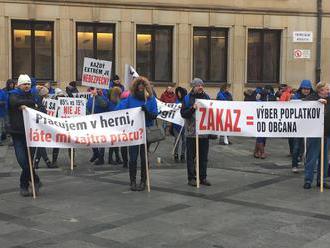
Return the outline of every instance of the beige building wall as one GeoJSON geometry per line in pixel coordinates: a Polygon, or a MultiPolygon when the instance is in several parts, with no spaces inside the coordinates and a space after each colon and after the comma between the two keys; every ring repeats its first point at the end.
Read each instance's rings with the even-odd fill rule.
{"type": "MultiPolygon", "coordinates": [[[[2,85],[6,79],[11,77],[11,29],[10,24],[12,19],[28,19],[54,21],[54,41],[55,71],[54,80],[59,82],[62,89],[70,81],[75,80],[76,70],[76,49],[75,32],[76,22],[93,22],[116,23],[116,72],[123,78],[125,62],[135,65],[135,37],[137,24],[149,24],[170,25],[174,26],[173,39],[173,79],[171,83],[188,87],[192,78],[193,34],[193,28],[206,26],[225,27],[229,29],[228,50],[228,83],[230,83],[234,98],[239,100],[243,98],[243,92],[247,87],[247,33],[249,28],[265,28],[282,30],[281,50],[280,83],[286,82],[296,87],[302,79],[315,80],[317,20],[316,9],[316,0],[269,0],[265,1],[257,0],[189,0],[176,1],[172,0],[134,1],[123,0],[119,1],[93,0],[49,1],[23,1],[0,1],[0,62],[2,66],[0,73],[0,81],[2,85]],[[313,43],[293,43],[293,31],[312,31],[314,36],[313,43]],[[310,49],[312,54],[311,59],[293,60],[293,52],[295,48],[310,49]]],[[[322,80],[330,82],[330,1],[323,1],[324,10],[322,40],[322,80]]],[[[207,90],[213,98],[219,89],[219,85],[212,86],[208,85],[207,90]]],[[[165,86],[157,84],[157,91],[163,90],[165,86]]]]}

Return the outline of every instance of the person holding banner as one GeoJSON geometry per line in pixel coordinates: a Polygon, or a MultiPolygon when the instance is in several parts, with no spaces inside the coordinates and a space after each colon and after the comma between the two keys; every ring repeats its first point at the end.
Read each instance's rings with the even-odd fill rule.
{"type": "MultiPolygon", "coordinates": [[[[145,114],[146,127],[154,126],[154,121],[157,117],[158,113],[156,99],[153,93],[150,83],[146,78],[142,77],[138,77],[133,80],[130,91],[131,93],[127,98],[121,101],[116,110],[128,109],[130,108],[141,107],[145,114]]],[[[146,168],[147,164],[146,157],[145,145],[139,145],[135,146],[129,146],[129,166],[130,186],[132,191],[144,191],[146,187],[146,178],[147,180],[146,168]],[[141,168],[141,182],[138,188],[136,184],[137,166],[137,160],[140,152],[141,168]]]]}
{"type": "MultiPolygon", "coordinates": [[[[302,159],[302,158],[304,151],[304,138],[292,138],[291,143],[291,149],[290,149],[292,157],[292,172],[294,173],[298,173],[298,164],[302,159]]],[[[315,94],[313,90],[311,81],[309,80],[302,80],[299,88],[297,92],[293,95],[292,100],[301,100],[311,95],[311,94],[315,94]]]]}
{"type": "Polygon", "coordinates": [[[185,96],[182,106],[181,111],[181,116],[185,119],[185,123],[187,151],[187,165],[188,181],[188,185],[193,186],[197,185],[196,179],[196,175],[194,161],[195,159],[199,159],[200,169],[200,184],[207,186],[211,186],[211,183],[207,179],[207,166],[209,146],[209,136],[199,136],[199,149],[200,147],[199,157],[200,158],[196,157],[196,125],[195,112],[198,107],[195,103],[195,99],[205,99],[209,100],[211,98],[204,92],[204,82],[200,78],[196,78],[192,80],[191,84],[193,88],[189,94],[185,96]]]}
{"type": "Polygon", "coordinates": [[[112,79],[110,83],[110,89],[116,87],[120,88],[121,92],[124,92],[125,90],[125,88],[121,83],[120,79],[118,75],[115,75],[112,79]]]}
{"type": "MultiPolygon", "coordinates": [[[[120,101],[121,91],[122,90],[118,87],[112,87],[114,88],[110,89],[110,94],[108,104],[108,112],[115,111],[115,110],[120,101]]],[[[109,149],[109,153],[108,164],[116,165],[121,164],[123,163],[120,157],[119,152],[119,147],[110,147],[109,149]],[[113,160],[113,153],[115,153],[115,160],[113,160]]]]}
{"type": "MultiPolygon", "coordinates": [[[[91,92],[91,98],[90,96],[87,102],[87,111],[91,114],[96,114],[103,113],[108,111],[108,100],[103,94],[102,89],[97,89],[93,87],[89,88],[89,92],[91,92]]],[[[103,165],[104,163],[104,156],[105,148],[92,148],[93,152],[93,156],[90,160],[91,163],[95,162],[94,165],[103,165]]]]}
{"type": "MultiPolygon", "coordinates": [[[[306,189],[310,189],[313,182],[314,176],[314,169],[317,164],[317,187],[320,187],[320,177],[321,153],[321,149],[324,149],[324,181],[327,176],[328,158],[328,149],[327,138],[330,133],[330,106],[329,87],[327,83],[319,82],[316,86],[316,93],[308,96],[304,98],[304,100],[311,101],[318,101],[325,105],[324,120],[324,147],[321,147],[321,138],[307,138],[306,160],[305,167],[305,176],[303,188],[306,189]]],[[[323,187],[330,190],[330,185],[323,181],[323,187]]]]}
{"type": "MultiPolygon", "coordinates": [[[[29,107],[34,109],[38,109],[38,106],[36,102],[34,97],[31,92],[31,80],[29,76],[25,74],[21,74],[18,79],[17,88],[9,92],[9,100],[8,104],[9,122],[10,126],[8,130],[12,137],[17,161],[20,166],[22,170],[20,178],[20,194],[25,197],[33,195],[29,191],[29,183],[31,180],[31,174],[29,166],[29,153],[26,141],[25,131],[24,126],[23,115],[22,111],[24,107],[29,107]]],[[[37,193],[41,185],[40,178],[35,173],[34,169],[31,169],[34,175],[35,185],[35,189],[37,193]]]]}

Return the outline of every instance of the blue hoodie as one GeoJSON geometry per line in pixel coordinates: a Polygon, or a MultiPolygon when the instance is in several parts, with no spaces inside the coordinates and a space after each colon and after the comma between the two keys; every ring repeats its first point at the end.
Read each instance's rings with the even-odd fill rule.
{"type": "Polygon", "coordinates": [[[306,96],[301,93],[301,91],[303,88],[308,89],[310,89],[310,94],[312,94],[314,92],[312,86],[312,84],[310,80],[302,80],[300,86],[298,90],[294,95],[292,98],[293,100],[297,100],[305,98],[306,96]]]}
{"type": "MultiPolygon", "coordinates": [[[[148,98],[147,101],[141,100],[131,95],[129,97],[123,100],[117,105],[116,110],[120,110],[133,108],[140,107],[144,105],[145,105],[148,112],[153,114],[154,115],[158,115],[158,112],[156,98],[153,96],[148,98]]],[[[147,119],[146,117],[146,126],[148,127],[153,126],[154,123],[153,120],[147,119]]]]}
{"type": "MultiPolygon", "coordinates": [[[[103,113],[108,111],[108,99],[104,96],[97,95],[96,97],[95,95],[94,113],[94,114],[103,113]]],[[[92,113],[93,101],[93,96],[90,96],[87,102],[87,109],[89,113],[92,113]]]]}
{"type": "Polygon", "coordinates": [[[4,118],[6,116],[7,112],[7,108],[8,104],[7,105],[8,100],[8,96],[7,94],[4,90],[0,89],[0,118],[4,118]]]}
{"type": "Polygon", "coordinates": [[[218,100],[225,101],[232,101],[233,99],[232,94],[228,91],[224,91],[220,90],[217,95],[216,99],[218,100]]]}

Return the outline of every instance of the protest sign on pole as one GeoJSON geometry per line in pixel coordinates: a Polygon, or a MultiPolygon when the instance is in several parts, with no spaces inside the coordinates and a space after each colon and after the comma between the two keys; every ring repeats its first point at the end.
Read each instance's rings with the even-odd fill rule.
{"type": "Polygon", "coordinates": [[[69,118],[73,117],[86,115],[86,106],[87,102],[85,98],[75,98],[63,97],[59,97],[58,100],[58,116],[56,117],[63,118],[69,118]]]}
{"type": "Polygon", "coordinates": [[[199,108],[196,112],[196,131],[198,135],[205,135],[209,134],[234,136],[263,137],[323,137],[324,123],[324,105],[316,101],[301,101],[279,102],[246,102],[202,100],[196,100],[199,108]]]}
{"type": "Polygon", "coordinates": [[[87,101],[91,95],[91,93],[89,92],[81,92],[79,93],[72,93],[73,97],[76,98],[85,98],[87,101]]]}
{"type": "Polygon", "coordinates": [[[82,84],[83,86],[92,87],[103,89],[109,89],[111,74],[112,61],[99,60],[85,57],[84,60],[84,65],[82,75],[82,84]]]}
{"type": "Polygon", "coordinates": [[[125,89],[129,89],[130,85],[134,78],[140,77],[139,76],[139,75],[133,67],[133,66],[126,64],[125,65],[125,76],[124,80],[125,78],[124,85],[125,89]]]}
{"type": "Polygon", "coordinates": [[[180,112],[181,108],[181,103],[165,103],[157,99],[157,103],[158,113],[159,113],[157,117],[159,119],[172,123],[182,126],[184,125],[184,120],[182,117],[180,112]]]}
{"type": "Polygon", "coordinates": [[[45,107],[47,111],[47,114],[51,116],[56,116],[57,111],[58,107],[58,101],[56,99],[44,98],[42,101],[42,103],[45,107]]]}
{"type": "Polygon", "coordinates": [[[45,114],[26,107],[23,113],[24,117],[24,122],[27,145],[30,147],[77,148],[119,147],[124,146],[142,145],[146,143],[145,122],[144,112],[139,108],[135,108],[98,114],[63,119],[49,116],[45,114]]]}

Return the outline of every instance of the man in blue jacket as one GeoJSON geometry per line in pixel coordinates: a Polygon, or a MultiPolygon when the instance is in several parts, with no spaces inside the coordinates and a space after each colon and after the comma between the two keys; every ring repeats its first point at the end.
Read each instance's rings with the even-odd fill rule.
{"type": "MultiPolygon", "coordinates": [[[[196,158],[196,120],[195,114],[197,107],[196,102],[195,104],[196,99],[211,99],[204,91],[204,82],[200,78],[196,78],[192,80],[191,84],[193,88],[189,94],[185,96],[182,106],[181,111],[181,115],[185,120],[186,141],[187,159],[188,185],[192,186],[196,186],[196,178],[195,167],[194,162],[196,158]]],[[[209,146],[209,139],[208,135],[199,135],[199,150],[200,180],[200,184],[207,186],[211,186],[211,183],[207,179],[207,166],[209,146]]]]}
{"type": "MultiPolygon", "coordinates": [[[[107,97],[103,95],[103,93],[101,89],[97,89],[93,87],[90,88],[91,95],[88,100],[87,103],[87,110],[89,114],[96,114],[103,113],[108,111],[108,101],[107,97]],[[95,98],[94,103],[94,107],[93,104],[93,99],[95,98]]],[[[95,162],[94,165],[103,165],[104,163],[104,156],[105,148],[92,148],[93,152],[93,156],[90,160],[91,163],[95,162]]]]}
{"type": "MultiPolygon", "coordinates": [[[[16,158],[22,170],[20,178],[20,192],[22,196],[33,196],[29,191],[29,183],[31,180],[31,175],[30,173],[27,146],[24,127],[23,114],[22,112],[25,105],[26,106],[34,109],[38,108],[34,97],[31,92],[31,80],[28,75],[24,74],[25,75],[20,75],[18,79],[17,88],[9,92],[9,103],[8,109],[10,126],[8,131],[12,135],[16,158]]],[[[34,169],[33,171],[35,182],[35,187],[37,193],[41,185],[40,178],[36,175],[34,169]]],[[[33,157],[33,151],[32,154],[33,157]]]]}
{"type": "MultiPolygon", "coordinates": [[[[154,126],[154,121],[157,117],[158,113],[157,107],[157,103],[152,90],[150,83],[147,78],[141,77],[137,77],[132,83],[131,92],[130,96],[119,103],[117,110],[141,107],[145,114],[146,127],[154,126]]],[[[132,146],[129,147],[129,170],[131,190],[134,191],[144,191],[146,186],[146,169],[145,148],[144,144],[140,145],[132,146]],[[141,182],[138,188],[136,184],[137,164],[137,159],[140,152],[141,168],[141,182]]]]}

